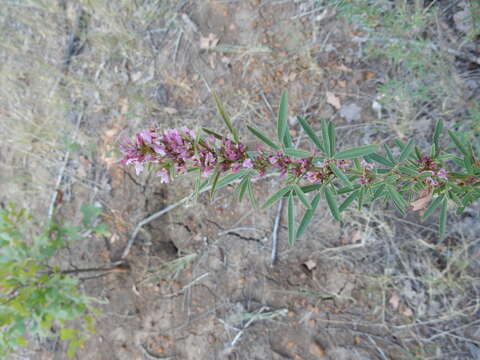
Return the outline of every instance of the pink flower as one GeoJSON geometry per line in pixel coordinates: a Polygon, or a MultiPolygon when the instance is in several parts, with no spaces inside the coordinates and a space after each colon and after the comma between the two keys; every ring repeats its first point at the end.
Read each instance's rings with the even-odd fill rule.
{"type": "Polygon", "coordinates": [[[160,182],[163,183],[169,183],[171,179],[170,180],[170,176],[168,170],[164,168],[162,168],[157,172],[156,176],[160,177],[160,182]]]}
{"type": "Polygon", "coordinates": [[[448,180],[447,175],[447,173],[446,169],[442,168],[438,170],[436,174],[437,177],[443,180],[448,180]]]}
{"type": "Polygon", "coordinates": [[[242,165],[242,163],[236,162],[234,163],[233,163],[231,168],[232,172],[232,173],[236,173],[241,169],[242,165]]]}
{"type": "Polygon", "coordinates": [[[248,158],[243,161],[242,166],[245,168],[251,168],[253,167],[253,163],[251,159],[249,158],[248,158]]]}
{"type": "Polygon", "coordinates": [[[362,168],[366,170],[372,170],[374,167],[374,165],[365,161],[366,160],[362,160],[361,163],[362,168]]]}
{"type": "Polygon", "coordinates": [[[323,180],[323,173],[320,171],[316,170],[314,171],[308,171],[306,175],[308,180],[314,184],[321,184],[323,180]]]}
{"type": "Polygon", "coordinates": [[[181,130],[185,136],[191,138],[193,140],[195,137],[195,132],[188,128],[189,127],[183,126],[182,125],[181,130]]]}

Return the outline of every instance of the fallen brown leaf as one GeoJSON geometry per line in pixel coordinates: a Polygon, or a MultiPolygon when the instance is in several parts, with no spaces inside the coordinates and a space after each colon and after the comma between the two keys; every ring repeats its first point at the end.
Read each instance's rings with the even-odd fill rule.
{"type": "Polygon", "coordinates": [[[337,109],[338,111],[341,107],[340,99],[331,92],[326,91],[328,92],[326,92],[327,103],[331,105],[337,109]]]}
{"type": "Polygon", "coordinates": [[[309,350],[312,355],[320,358],[325,356],[325,349],[317,343],[315,342],[314,342],[310,345],[309,350]]]}
{"type": "Polygon", "coordinates": [[[411,206],[413,211],[420,211],[426,209],[429,203],[432,198],[432,190],[427,190],[429,191],[425,191],[420,194],[420,198],[410,203],[411,206]]]}

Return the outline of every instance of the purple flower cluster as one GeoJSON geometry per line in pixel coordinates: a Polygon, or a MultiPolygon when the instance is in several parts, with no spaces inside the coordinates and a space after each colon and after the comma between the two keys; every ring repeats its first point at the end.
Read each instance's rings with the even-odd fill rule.
{"type": "Polygon", "coordinates": [[[434,186],[438,186],[441,184],[441,180],[448,181],[448,173],[446,169],[442,168],[438,169],[439,165],[431,158],[428,156],[424,156],[418,163],[419,171],[423,173],[428,173],[432,175],[426,178],[425,177],[425,182],[430,185],[434,186]]]}
{"type": "MultiPolygon", "coordinates": [[[[196,139],[193,131],[186,127],[178,129],[168,129],[162,133],[153,128],[141,132],[135,135],[134,140],[126,140],[119,146],[124,156],[121,163],[134,165],[137,175],[143,171],[145,163],[150,163],[158,166],[157,175],[162,183],[169,183],[175,175],[185,173],[189,168],[198,167],[203,177],[208,177],[215,169],[221,173],[229,171],[235,173],[242,169],[253,169],[256,173],[256,178],[264,176],[270,167],[279,170],[281,178],[290,173],[298,179],[303,178],[313,184],[321,184],[329,181],[335,176],[329,165],[335,165],[343,171],[348,170],[352,163],[347,160],[324,159],[323,161],[315,161],[313,157],[296,159],[279,152],[267,151],[258,146],[255,152],[249,152],[245,144],[225,138],[216,138],[211,135],[203,139],[196,139]]],[[[419,172],[431,174],[423,181],[432,186],[439,186],[442,181],[448,180],[447,171],[426,155],[417,163],[419,172]]],[[[371,184],[375,179],[374,164],[362,160],[360,164],[362,172],[359,176],[360,184],[371,184]]]]}
{"type": "Polygon", "coordinates": [[[144,163],[157,161],[156,155],[160,149],[157,144],[159,137],[154,128],[149,130],[146,130],[136,134],[134,141],[127,139],[120,145],[120,149],[124,156],[120,162],[127,165],[133,164],[135,166],[136,174],[138,175],[144,170],[144,163]]]}

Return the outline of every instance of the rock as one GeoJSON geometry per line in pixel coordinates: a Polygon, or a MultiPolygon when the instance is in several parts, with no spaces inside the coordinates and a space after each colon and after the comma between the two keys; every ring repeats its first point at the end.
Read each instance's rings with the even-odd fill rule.
{"type": "Polygon", "coordinates": [[[342,106],[341,111],[340,109],[340,114],[347,122],[351,122],[360,120],[361,118],[361,107],[354,103],[342,106]]]}

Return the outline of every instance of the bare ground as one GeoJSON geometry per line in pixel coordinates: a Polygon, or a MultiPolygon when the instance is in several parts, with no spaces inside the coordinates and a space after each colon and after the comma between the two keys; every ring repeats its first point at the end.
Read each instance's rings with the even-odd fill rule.
{"type": "MultiPolygon", "coordinates": [[[[334,222],[324,207],[316,216],[307,234],[292,249],[286,245],[286,229],[282,220],[279,233],[279,262],[273,267],[270,262],[272,227],[278,212],[276,206],[267,211],[253,208],[248,202],[234,204],[230,188],[220,190],[212,201],[202,195],[197,203],[190,201],[143,227],[127,258],[129,269],[82,282],[86,293],[104,300],[97,322],[97,332],[77,354],[76,359],[247,359],[472,359],[480,341],[478,310],[478,209],[449,220],[454,224],[445,242],[438,244],[433,223],[421,224],[414,214],[403,220],[383,205],[355,211],[341,225],[334,222]]],[[[408,124],[406,131],[396,116],[379,118],[370,105],[376,97],[376,85],[385,78],[380,60],[364,60],[359,44],[351,39],[362,34],[347,22],[336,17],[334,10],[311,14],[303,1],[249,1],[237,2],[213,1],[134,5],[104,4],[95,9],[84,4],[88,14],[86,29],[81,30],[81,6],[67,6],[65,18],[67,34],[78,34],[83,47],[71,56],[67,77],[62,71],[62,51],[51,62],[57,69],[54,78],[66,80],[64,102],[76,104],[58,117],[73,117],[67,131],[82,147],[69,153],[59,189],[66,195],[57,216],[78,222],[80,205],[87,201],[100,203],[113,235],[76,244],[63,257],[64,263],[82,267],[118,261],[135,226],[141,220],[190,194],[193,182],[185,178],[170,186],[161,185],[153,175],[135,176],[133,170],[116,163],[118,139],[153,124],[163,128],[184,125],[220,128],[209,89],[218,91],[240,132],[247,137],[246,125],[253,125],[267,132],[272,131],[278,98],[284,88],[290,92],[291,114],[303,114],[314,124],[322,118],[335,121],[344,145],[382,143],[398,135],[431,131],[431,122],[408,124]],[[360,107],[359,117],[347,120],[333,104],[336,100],[343,106],[354,104],[360,107]]],[[[29,208],[34,210],[47,208],[62,160],[45,170],[45,190],[29,208]]],[[[30,359],[65,359],[63,344],[40,344],[30,359]]],[[[273,191],[278,180],[268,179],[258,182],[254,192],[260,200],[273,191]]],[[[6,157],[5,173],[18,174],[18,155],[6,157]]],[[[16,182],[7,188],[15,195],[32,189],[31,183],[16,182]]],[[[24,171],[32,173],[42,166],[39,160],[25,163],[24,171]]],[[[292,136],[303,136],[292,117],[292,136]]],[[[4,142],[8,149],[15,149],[14,144],[4,142]]]]}

